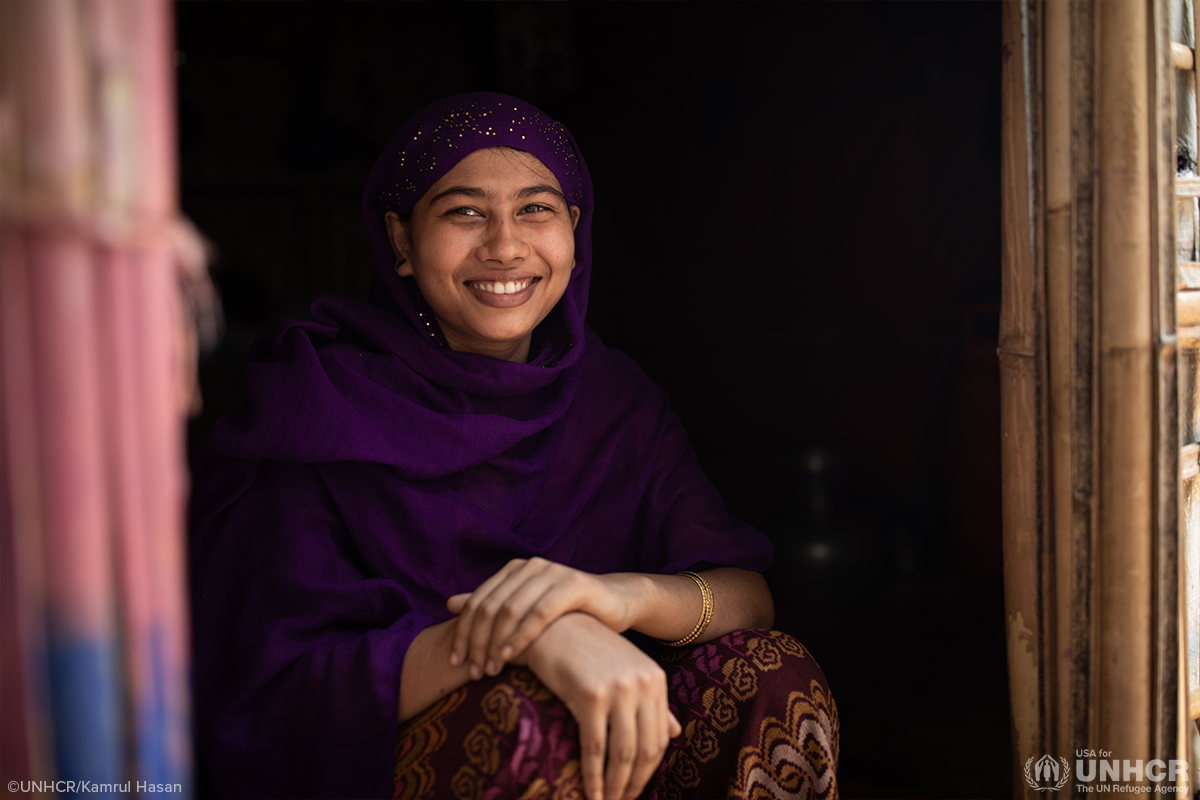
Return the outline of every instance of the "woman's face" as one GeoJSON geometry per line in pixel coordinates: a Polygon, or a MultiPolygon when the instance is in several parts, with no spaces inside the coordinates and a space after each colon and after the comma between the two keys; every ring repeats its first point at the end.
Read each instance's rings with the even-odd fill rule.
{"type": "Polygon", "coordinates": [[[408,223],[390,211],[384,219],[397,257],[405,260],[396,270],[401,276],[413,276],[452,349],[478,353],[512,361],[527,361],[532,331],[548,314],[566,290],[574,264],[574,229],[580,215],[578,206],[568,206],[557,178],[539,159],[522,151],[506,148],[490,148],[471,153],[444,176],[415,205],[408,223]]]}

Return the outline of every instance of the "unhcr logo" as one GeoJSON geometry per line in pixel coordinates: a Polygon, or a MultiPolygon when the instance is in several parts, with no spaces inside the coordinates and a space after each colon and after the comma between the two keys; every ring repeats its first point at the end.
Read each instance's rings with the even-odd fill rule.
{"type": "Polygon", "coordinates": [[[1030,787],[1037,791],[1057,791],[1066,786],[1070,779],[1071,771],[1069,763],[1063,758],[1056,759],[1046,753],[1034,763],[1036,756],[1031,756],[1025,764],[1024,775],[1030,787]]]}
{"type": "MultiPolygon", "coordinates": [[[[1186,784],[1189,771],[1188,762],[1184,760],[1123,760],[1112,758],[1112,751],[1083,749],[1075,751],[1074,778],[1074,790],[1076,794],[1092,793],[1165,794],[1186,793],[1186,784]]],[[[1032,790],[1057,792],[1072,782],[1072,768],[1066,759],[1047,755],[1031,756],[1024,764],[1024,777],[1032,790]]]]}

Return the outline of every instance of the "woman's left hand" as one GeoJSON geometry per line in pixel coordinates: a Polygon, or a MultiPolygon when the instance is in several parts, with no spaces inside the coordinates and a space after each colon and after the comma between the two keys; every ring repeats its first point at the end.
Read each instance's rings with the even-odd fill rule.
{"type": "Polygon", "coordinates": [[[638,617],[642,595],[633,589],[631,573],[595,575],[537,557],[529,559],[514,559],[472,592],[451,596],[447,602],[448,609],[458,617],[450,658],[452,666],[468,661],[472,678],[498,674],[504,663],[518,656],[554,621],[572,611],[586,612],[617,633],[628,629],[638,617]]]}

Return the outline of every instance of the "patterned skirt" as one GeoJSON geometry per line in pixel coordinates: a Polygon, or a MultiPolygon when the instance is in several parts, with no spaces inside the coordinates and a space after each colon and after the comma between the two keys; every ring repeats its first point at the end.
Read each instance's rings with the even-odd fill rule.
{"type": "MultiPolygon", "coordinates": [[[[738,631],[694,648],[672,651],[660,660],[668,674],[670,708],[684,729],[670,744],[662,763],[641,796],[645,800],[681,800],[685,798],[837,798],[838,720],[836,707],[821,669],[797,640],[776,630],[738,631]]],[[[395,761],[394,800],[545,800],[583,797],[577,726],[567,708],[527,669],[510,667],[497,676],[467,684],[399,727],[395,761]]]]}

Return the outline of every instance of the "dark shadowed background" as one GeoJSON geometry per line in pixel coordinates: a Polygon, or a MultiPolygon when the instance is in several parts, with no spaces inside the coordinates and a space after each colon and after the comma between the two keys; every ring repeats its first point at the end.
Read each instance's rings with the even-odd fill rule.
{"type": "Polygon", "coordinates": [[[1011,797],[1000,548],[998,326],[1000,221],[999,162],[1000,12],[996,3],[186,3],[177,5],[182,207],[216,246],[215,272],[229,320],[226,339],[201,365],[205,412],[191,425],[190,444],[197,447],[216,419],[241,404],[241,375],[250,341],[284,317],[306,317],[310,300],[322,293],[365,295],[372,269],[359,209],[362,182],[377,153],[411,113],[440,96],[480,88],[521,95],[566,124],[581,145],[596,183],[594,280],[588,319],[606,342],[631,354],[670,394],[704,467],[735,513],[770,533],[777,546],[771,579],[781,628],[801,638],[826,671],[841,714],[842,756],[839,774],[845,797],[1011,797]]]}

